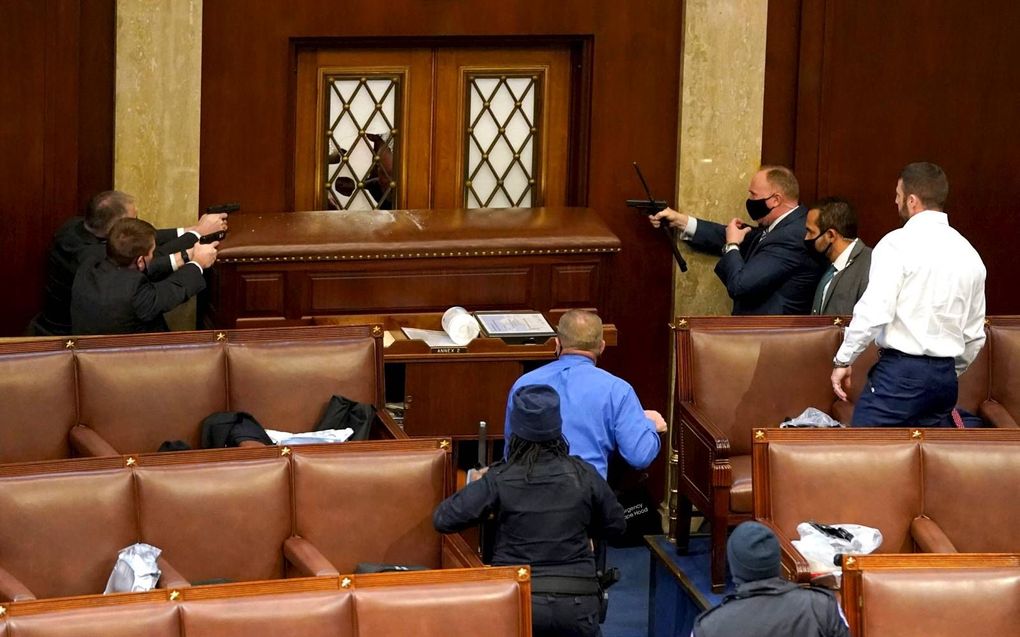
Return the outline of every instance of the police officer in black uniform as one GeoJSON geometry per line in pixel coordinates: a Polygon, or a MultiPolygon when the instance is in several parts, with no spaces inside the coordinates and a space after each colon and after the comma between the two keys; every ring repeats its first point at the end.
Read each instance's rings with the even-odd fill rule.
{"type": "Polygon", "coordinates": [[[549,385],[527,385],[515,391],[510,418],[511,434],[507,459],[491,466],[481,479],[472,482],[439,505],[433,516],[435,528],[442,533],[458,532],[493,514],[495,537],[492,565],[530,565],[532,570],[532,602],[534,636],[600,636],[599,615],[600,594],[591,539],[616,536],[625,531],[624,511],[604,479],[586,462],[569,455],[568,445],[562,437],[559,394],[549,385]]]}
{"type": "Polygon", "coordinates": [[[769,528],[757,522],[745,522],[737,527],[730,537],[727,546],[727,556],[732,576],[737,586],[719,605],[702,613],[695,621],[692,636],[697,637],[710,637],[739,635],[746,637],[849,637],[848,627],[837,601],[829,591],[819,588],[804,588],[780,578],[780,550],[777,538],[769,528]]]}

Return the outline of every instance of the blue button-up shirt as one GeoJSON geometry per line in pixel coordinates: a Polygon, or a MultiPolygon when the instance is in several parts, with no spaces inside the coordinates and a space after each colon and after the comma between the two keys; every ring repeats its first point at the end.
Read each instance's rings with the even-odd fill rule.
{"type": "Polygon", "coordinates": [[[543,384],[553,387],[559,393],[563,435],[569,444],[571,454],[589,462],[605,479],[610,452],[618,448],[623,459],[637,469],[648,467],[659,452],[660,441],[653,422],[646,417],[635,392],[630,384],[597,367],[589,357],[576,354],[564,354],[557,360],[521,376],[510,390],[505,421],[505,436],[508,441],[511,435],[509,418],[512,405],[512,397],[518,388],[526,385],[543,384]]]}

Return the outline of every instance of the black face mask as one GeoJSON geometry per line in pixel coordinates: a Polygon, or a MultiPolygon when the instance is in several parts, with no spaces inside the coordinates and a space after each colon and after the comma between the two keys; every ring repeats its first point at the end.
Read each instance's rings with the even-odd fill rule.
{"type": "Polygon", "coordinates": [[[817,239],[821,237],[823,233],[821,233],[812,238],[804,239],[805,248],[809,256],[819,263],[822,264],[829,264],[828,254],[833,244],[829,243],[825,249],[821,252],[817,251],[816,246],[817,239]]]}
{"type": "Polygon", "coordinates": [[[776,195],[775,193],[761,199],[747,199],[745,203],[746,210],[751,218],[756,221],[760,220],[769,214],[772,210],[767,204],[768,199],[776,195]]]}

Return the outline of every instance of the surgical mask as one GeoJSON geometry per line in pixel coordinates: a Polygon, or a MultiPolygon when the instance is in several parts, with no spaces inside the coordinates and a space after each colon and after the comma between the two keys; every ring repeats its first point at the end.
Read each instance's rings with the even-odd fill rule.
{"type": "Polygon", "coordinates": [[[809,255],[816,261],[821,264],[829,264],[828,253],[832,247],[833,244],[830,242],[823,251],[819,252],[816,248],[816,242],[824,233],[820,233],[813,238],[804,239],[805,248],[809,255]]]}
{"type": "Polygon", "coordinates": [[[767,204],[768,199],[776,195],[774,193],[761,199],[747,199],[745,203],[746,210],[751,218],[756,221],[760,220],[769,214],[772,210],[767,204]]]}

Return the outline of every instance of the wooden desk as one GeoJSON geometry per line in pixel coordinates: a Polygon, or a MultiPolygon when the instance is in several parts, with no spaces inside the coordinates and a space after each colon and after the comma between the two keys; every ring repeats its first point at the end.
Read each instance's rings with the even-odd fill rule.
{"type": "MultiPolygon", "coordinates": [[[[378,324],[391,335],[383,354],[386,367],[387,402],[404,402],[404,431],[410,436],[439,436],[462,440],[477,439],[479,421],[487,421],[489,436],[502,438],[506,402],[509,389],[522,373],[555,358],[555,346],[552,337],[542,344],[509,345],[496,338],[477,338],[467,345],[463,353],[435,353],[422,341],[407,339],[400,330],[401,326],[440,330],[441,313],[387,315],[354,315],[313,318],[313,324],[348,325],[378,324]]],[[[603,327],[607,347],[617,343],[616,327],[610,324],[603,327]]]]}
{"type": "Polygon", "coordinates": [[[231,215],[229,236],[221,243],[218,261],[209,273],[210,286],[202,300],[202,325],[211,328],[298,324],[312,317],[327,315],[441,311],[458,304],[472,311],[492,309],[531,309],[550,313],[576,307],[605,309],[611,256],[620,250],[620,241],[592,210],[583,208],[538,208],[534,209],[288,212],[267,214],[243,213],[231,215]]]}

